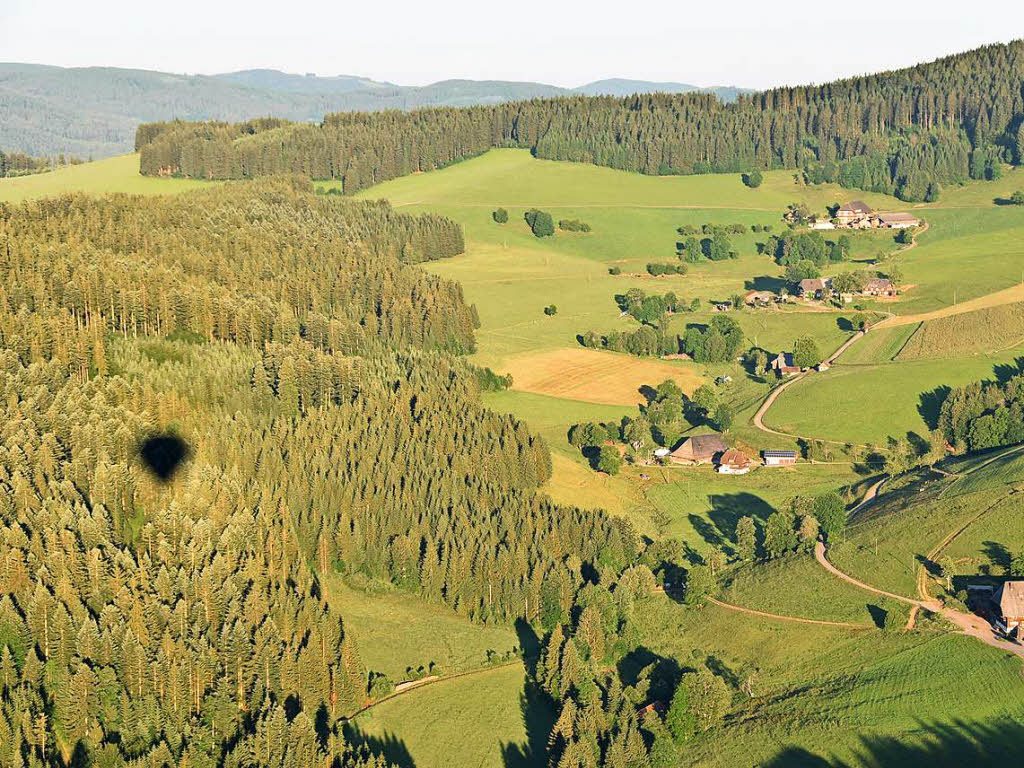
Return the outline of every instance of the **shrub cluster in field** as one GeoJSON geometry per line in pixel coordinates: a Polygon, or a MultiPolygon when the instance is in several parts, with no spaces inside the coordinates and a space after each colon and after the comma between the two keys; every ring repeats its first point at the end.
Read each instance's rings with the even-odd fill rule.
{"type": "Polygon", "coordinates": [[[564,231],[582,232],[586,233],[591,231],[591,226],[587,223],[577,219],[563,219],[558,222],[558,228],[564,231]]]}
{"type": "Polygon", "coordinates": [[[632,332],[613,331],[603,335],[590,331],[577,335],[578,342],[587,348],[602,348],[642,356],[664,355],[685,353],[697,362],[726,362],[736,359],[741,349],[744,337],[739,324],[732,318],[725,315],[716,315],[708,325],[688,325],[685,334],[672,334],[646,324],[632,332]]]}
{"type": "Polygon", "coordinates": [[[940,408],[939,426],[948,441],[957,449],[975,451],[1024,442],[1024,371],[1019,370],[1005,382],[976,382],[949,391],[940,408]]]}
{"type": "Polygon", "coordinates": [[[678,257],[690,263],[698,263],[706,259],[716,261],[738,258],[738,253],[733,248],[730,235],[740,235],[746,233],[748,229],[746,225],[736,223],[729,225],[704,224],[699,228],[693,225],[684,225],[677,228],[677,233],[687,239],[676,243],[678,257]],[[697,237],[704,234],[703,238],[697,237]]]}

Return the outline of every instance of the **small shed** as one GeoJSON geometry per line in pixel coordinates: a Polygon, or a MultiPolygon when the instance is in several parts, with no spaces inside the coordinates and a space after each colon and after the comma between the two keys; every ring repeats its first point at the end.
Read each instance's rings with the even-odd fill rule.
{"type": "Polygon", "coordinates": [[[654,450],[654,456],[660,458],[667,456],[671,453],[671,449],[661,447],[654,450]]]}
{"type": "Polygon", "coordinates": [[[766,450],[761,453],[766,466],[789,466],[795,464],[797,459],[797,453],[793,450],[766,450]]]}
{"type": "Polygon", "coordinates": [[[708,434],[691,437],[684,440],[668,457],[675,463],[682,464],[708,464],[713,462],[715,457],[727,451],[729,447],[719,435],[708,434]]]}
{"type": "Polygon", "coordinates": [[[1018,637],[1024,636],[1024,587],[1024,580],[1005,581],[996,592],[993,598],[997,608],[1000,622],[1005,633],[1009,634],[1016,633],[1018,637]]]}
{"type": "Polygon", "coordinates": [[[811,224],[810,228],[814,230],[835,230],[835,225],[828,219],[817,219],[811,224]]]}
{"type": "Polygon", "coordinates": [[[723,453],[719,459],[717,469],[718,473],[738,475],[750,472],[750,458],[744,453],[737,449],[729,449],[723,453]]]}

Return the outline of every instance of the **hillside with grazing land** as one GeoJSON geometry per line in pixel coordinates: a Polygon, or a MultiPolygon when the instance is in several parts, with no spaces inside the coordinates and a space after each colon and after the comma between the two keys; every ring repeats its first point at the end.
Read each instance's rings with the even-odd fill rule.
{"type": "Polygon", "coordinates": [[[1024,624],[1013,598],[1024,573],[1024,207],[1013,204],[1024,158],[1024,43],[1015,41],[888,73],[719,100],[707,92],[623,97],[628,81],[593,85],[620,95],[519,100],[532,84],[453,81],[410,91],[360,78],[302,78],[262,69],[194,80],[198,98],[271,91],[281,111],[239,124],[148,123],[137,130],[137,153],[0,181],[0,766],[32,768],[465,768],[797,768],[1015,765],[1024,735],[1024,624]],[[438,110],[327,114],[320,123],[289,122],[287,109],[339,93],[351,99],[445,99],[438,110]]]}

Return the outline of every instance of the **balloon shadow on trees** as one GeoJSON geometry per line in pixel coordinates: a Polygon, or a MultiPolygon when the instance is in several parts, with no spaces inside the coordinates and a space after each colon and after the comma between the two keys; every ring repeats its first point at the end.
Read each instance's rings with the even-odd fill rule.
{"type": "Polygon", "coordinates": [[[977,767],[1020,765],[1021,746],[1024,742],[1024,724],[1015,720],[1007,719],[993,722],[971,722],[956,720],[949,723],[927,723],[919,721],[914,743],[888,736],[860,736],[860,747],[855,749],[855,758],[851,761],[817,755],[801,747],[789,747],[763,764],[764,768],[894,768],[902,766],[927,766],[931,768],[960,768],[967,765],[977,767]]]}
{"type": "Polygon", "coordinates": [[[153,434],[141,441],[137,448],[137,454],[143,465],[154,478],[163,483],[169,483],[191,455],[191,449],[187,442],[178,435],[171,433],[153,434]]]}

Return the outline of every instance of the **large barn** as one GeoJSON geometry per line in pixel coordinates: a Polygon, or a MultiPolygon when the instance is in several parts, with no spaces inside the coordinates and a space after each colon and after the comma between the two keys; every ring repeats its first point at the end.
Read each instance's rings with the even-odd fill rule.
{"type": "Polygon", "coordinates": [[[711,434],[688,437],[668,456],[673,462],[681,464],[708,464],[713,462],[715,457],[728,450],[728,446],[720,436],[711,434]]]}

